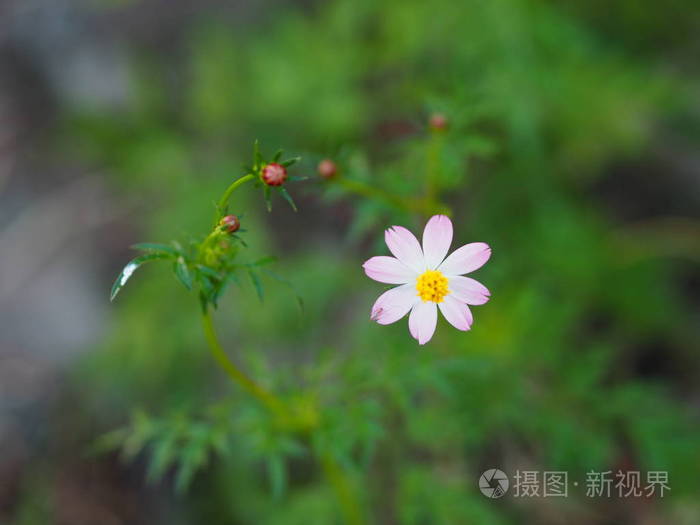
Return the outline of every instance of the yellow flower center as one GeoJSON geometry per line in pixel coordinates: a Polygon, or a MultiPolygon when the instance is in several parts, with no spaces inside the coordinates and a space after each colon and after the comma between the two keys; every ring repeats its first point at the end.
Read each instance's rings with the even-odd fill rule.
{"type": "Polygon", "coordinates": [[[428,270],[418,277],[416,283],[416,289],[421,299],[425,302],[431,301],[439,304],[449,292],[448,287],[448,280],[440,271],[434,270],[428,270]]]}

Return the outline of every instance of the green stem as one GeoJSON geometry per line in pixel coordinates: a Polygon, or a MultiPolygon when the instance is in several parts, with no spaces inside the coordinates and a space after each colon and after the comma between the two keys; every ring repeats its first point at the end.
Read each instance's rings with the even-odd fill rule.
{"type": "MultiPolygon", "coordinates": [[[[283,417],[287,415],[285,407],[279,399],[245,374],[233,363],[225,352],[219,341],[214,328],[210,311],[208,310],[202,314],[202,319],[205,336],[213,356],[219,365],[233,381],[250,394],[273,413],[283,417]]],[[[322,454],[319,458],[325,473],[335,492],[342,512],[348,525],[361,525],[363,521],[359,507],[356,503],[353,489],[343,471],[333,457],[327,454],[322,454]]]]}
{"type": "Polygon", "coordinates": [[[345,520],[348,525],[362,525],[364,521],[359,507],[356,502],[354,491],[349,480],[348,480],[340,466],[332,456],[326,453],[321,455],[320,459],[325,473],[334,490],[339,501],[342,512],[345,520]]]}
{"type": "Polygon", "coordinates": [[[256,175],[250,174],[241,177],[236,180],[226,189],[218,203],[217,208],[217,216],[216,218],[218,222],[219,216],[223,211],[227,204],[232,194],[238,187],[247,182],[254,179],[256,175]]]}
{"type": "Polygon", "coordinates": [[[439,179],[441,167],[441,160],[444,138],[444,130],[432,130],[430,136],[427,149],[426,170],[426,201],[430,202],[434,202],[437,198],[439,186],[439,179]]]}
{"type": "Polygon", "coordinates": [[[414,212],[427,215],[434,213],[442,213],[446,212],[446,207],[432,200],[417,200],[393,195],[383,190],[353,179],[347,179],[338,175],[334,180],[349,192],[375,200],[381,200],[394,207],[410,212],[414,212]]]}
{"type": "Polygon", "coordinates": [[[230,359],[219,342],[216,332],[214,328],[210,311],[206,310],[202,315],[202,320],[205,337],[210,348],[212,354],[219,365],[227,374],[231,379],[264,405],[273,412],[279,414],[283,409],[281,402],[272,394],[250,378],[237,367],[230,359]]]}
{"type": "MultiPolygon", "coordinates": [[[[212,355],[219,365],[233,382],[237,384],[272,412],[283,419],[288,419],[293,416],[279,399],[241,371],[230,359],[219,342],[213,323],[210,310],[206,309],[202,315],[203,330],[212,355]]],[[[352,488],[341,468],[333,458],[326,454],[319,458],[325,472],[337,496],[342,511],[348,525],[361,525],[363,521],[359,508],[356,504],[352,488]]],[[[239,186],[255,178],[251,173],[234,181],[226,190],[219,201],[214,226],[215,228],[221,214],[232,194],[239,186]]],[[[201,245],[204,249],[218,234],[216,228],[201,245]]],[[[374,187],[356,187],[356,192],[363,194],[368,191],[373,194],[374,187]]],[[[390,199],[396,203],[401,201],[385,193],[384,200],[390,199]]]]}

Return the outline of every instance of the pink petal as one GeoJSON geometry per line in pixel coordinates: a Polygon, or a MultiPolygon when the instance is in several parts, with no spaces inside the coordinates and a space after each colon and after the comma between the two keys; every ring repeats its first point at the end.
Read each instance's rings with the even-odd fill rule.
{"type": "Polygon", "coordinates": [[[385,325],[393,323],[405,316],[409,311],[420,299],[413,284],[407,284],[390,289],[384,293],[375,301],[371,314],[371,319],[380,324],[385,325]]]}
{"type": "Polygon", "coordinates": [[[487,244],[480,242],[465,245],[456,250],[445,259],[438,269],[444,274],[449,275],[462,275],[473,271],[484,265],[490,257],[491,253],[491,249],[487,244]]]}
{"type": "Polygon", "coordinates": [[[450,295],[447,295],[442,302],[438,303],[440,310],[447,321],[456,328],[463,331],[469,330],[473,322],[473,318],[468,306],[466,304],[462,303],[450,295]]]}
{"type": "Polygon", "coordinates": [[[451,220],[446,215],[434,215],[428,222],[425,227],[422,240],[423,246],[423,251],[426,264],[429,269],[434,269],[443,261],[449,250],[453,235],[453,228],[451,220]]]}
{"type": "Polygon", "coordinates": [[[400,226],[393,226],[385,231],[385,240],[388,247],[392,254],[405,265],[417,273],[422,273],[425,269],[425,264],[422,250],[415,236],[408,230],[400,226]]]}
{"type": "Polygon", "coordinates": [[[459,276],[454,276],[449,278],[449,283],[448,288],[450,291],[450,295],[459,301],[471,305],[481,305],[487,302],[490,297],[490,291],[483,285],[477,281],[471,278],[459,276]]]}
{"type": "Polygon", "coordinates": [[[429,341],[433,337],[437,322],[437,308],[435,303],[431,302],[425,302],[421,301],[415,305],[411,311],[409,318],[409,329],[412,336],[422,345],[429,341]]]}
{"type": "Polygon", "coordinates": [[[363,265],[366,275],[372,279],[380,282],[392,284],[403,284],[416,280],[416,274],[397,259],[387,256],[375,256],[366,261],[363,265]]]}

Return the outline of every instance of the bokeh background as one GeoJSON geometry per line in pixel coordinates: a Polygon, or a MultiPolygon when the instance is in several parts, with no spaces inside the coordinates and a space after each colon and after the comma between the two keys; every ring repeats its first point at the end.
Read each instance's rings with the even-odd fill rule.
{"type": "Polygon", "coordinates": [[[354,485],[365,521],[378,524],[700,524],[700,273],[700,76],[700,11],[694,0],[668,2],[383,0],[219,2],[212,0],[3,0],[0,9],[0,524],[341,524],[336,498],[314,460],[291,444],[260,432],[242,393],[231,387],[210,358],[200,331],[197,300],[157,264],[140,270],[112,305],[108,289],[137,241],[164,241],[207,234],[213,201],[240,171],[256,138],[270,155],[278,146],[305,158],[294,172],[311,178],[289,187],[301,210],[295,214],[280,199],[268,214],[259,193],[245,189],[233,201],[244,218],[251,257],[276,254],[275,270],[291,282],[306,305],[300,313],[293,291],[274,281],[266,283],[264,303],[247,283],[230,290],[215,319],[225,346],[234,358],[275,392],[313,391],[322,399],[334,428],[328,432],[354,485]],[[475,309],[473,331],[461,334],[441,320],[434,341],[419,349],[403,321],[384,328],[368,321],[369,307],[383,288],[362,275],[361,262],[384,252],[382,229],[397,223],[419,232],[427,217],[353,194],[317,177],[314,166],[323,157],[335,159],[343,174],[397,195],[419,196],[428,170],[439,172],[440,197],[452,210],[457,242],[488,241],[495,255],[475,276],[492,290],[492,301],[475,309]],[[478,475],[490,466],[506,470],[565,470],[583,486],[588,470],[668,471],[671,490],[662,498],[590,498],[570,485],[568,498],[486,498],[477,490],[478,475]],[[426,122],[437,111],[450,123],[437,140],[426,122]],[[218,429],[223,444],[208,448],[196,440],[218,429]]]}

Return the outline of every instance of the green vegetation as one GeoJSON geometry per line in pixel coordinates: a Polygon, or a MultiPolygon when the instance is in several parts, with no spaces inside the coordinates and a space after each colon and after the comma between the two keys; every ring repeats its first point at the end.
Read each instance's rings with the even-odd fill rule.
{"type": "MultiPolygon", "coordinates": [[[[120,450],[128,468],[143,468],[144,479],[179,490],[189,523],[310,524],[357,523],[431,525],[583,522],[640,522],[626,500],[596,500],[570,486],[567,500],[484,498],[476,487],[484,469],[564,470],[583,487],[588,470],[668,471],[672,491],[642,511],[664,523],[698,523],[700,425],[690,399],[698,395],[698,313],[687,276],[697,264],[700,227],[691,218],[679,225],[673,205],[644,216],[615,208],[642,181],[628,174],[617,193],[607,190],[617,164],[651,162],[662,140],[698,138],[697,86],[686,44],[700,27],[692,18],[693,1],[673,2],[690,15],[681,25],[660,6],[647,6],[650,16],[635,16],[633,2],[619,3],[610,15],[604,3],[491,0],[487,2],[334,0],[305,7],[272,4],[251,23],[228,22],[213,15],[193,17],[176,58],[151,49],[134,49],[132,73],[136,87],[128,109],[111,115],[74,109],[62,117],[60,144],[106,170],[141,240],[195,239],[189,248],[141,246],[150,256],[170,259],[181,282],[191,287],[193,278],[217,284],[202,301],[217,328],[222,348],[237,366],[284,402],[294,421],[284,421],[226,378],[208,352],[196,297],[153,263],[138,271],[115,301],[112,328],[102,347],[79,365],[74,380],[90,398],[81,409],[97,422],[94,449],[120,450]],[[427,346],[418,348],[402,321],[385,327],[369,322],[370,307],[382,287],[364,277],[360,264],[371,255],[387,253],[382,230],[397,223],[417,232],[435,212],[448,212],[455,225],[454,246],[480,240],[491,244],[493,257],[477,276],[492,292],[491,302],[473,309],[475,323],[466,334],[443,326],[427,346]],[[249,278],[245,271],[219,296],[218,280],[196,265],[196,244],[210,232],[214,201],[240,175],[255,138],[267,149],[279,145],[303,158],[290,172],[309,178],[290,187],[298,212],[276,194],[269,213],[258,191],[243,185],[232,197],[227,211],[240,216],[247,260],[266,263],[249,278]],[[324,181],[315,170],[324,157],[336,162],[338,175],[324,181]],[[666,50],[643,44],[643,35],[669,42],[666,50]],[[430,114],[445,115],[445,127],[428,126],[430,114]]],[[[632,199],[653,201],[654,189],[632,199]]],[[[114,273],[129,260],[114,260],[114,273]]]]}

